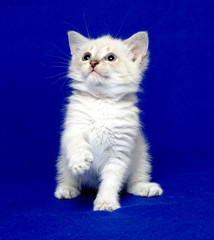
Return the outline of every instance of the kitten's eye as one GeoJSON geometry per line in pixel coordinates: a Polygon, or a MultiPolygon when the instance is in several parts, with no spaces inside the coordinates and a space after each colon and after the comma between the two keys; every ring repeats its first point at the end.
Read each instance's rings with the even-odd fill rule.
{"type": "Polygon", "coordinates": [[[106,58],[106,60],[111,62],[115,61],[117,57],[113,54],[109,54],[106,58]]]}
{"type": "Polygon", "coordinates": [[[82,58],[83,61],[87,61],[91,58],[91,54],[88,52],[84,54],[82,58]]]}

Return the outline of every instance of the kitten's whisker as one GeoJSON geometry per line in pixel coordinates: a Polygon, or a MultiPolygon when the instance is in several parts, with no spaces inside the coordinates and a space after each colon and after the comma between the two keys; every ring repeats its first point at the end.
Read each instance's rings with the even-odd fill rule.
{"type": "Polygon", "coordinates": [[[88,27],[87,26],[85,17],[85,13],[84,11],[83,16],[84,22],[88,36],[88,38],[91,38],[88,27]]]}
{"type": "Polygon", "coordinates": [[[107,30],[108,35],[110,32],[108,27],[106,23],[107,22],[105,22],[101,20],[101,21],[105,26],[107,30]]]}
{"type": "Polygon", "coordinates": [[[67,68],[69,66],[65,66],[55,65],[49,65],[51,66],[46,65],[49,67],[64,68],[67,68]]]}
{"type": "Polygon", "coordinates": [[[119,29],[118,34],[117,32],[116,36],[113,37],[116,38],[119,34],[120,33],[125,21],[125,20],[129,13],[129,11],[128,11],[125,16],[119,29]]]}
{"type": "Polygon", "coordinates": [[[68,67],[69,65],[69,63],[67,62],[53,62],[53,64],[66,64],[64,65],[68,67]]]}
{"type": "Polygon", "coordinates": [[[70,78],[66,78],[63,83],[60,89],[60,91],[61,91],[65,84],[67,82],[71,79],[70,78]]]}
{"type": "Polygon", "coordinates": [[[61,57],[53,55],[47,54],[43,54],[46,56],[53,57],[54,58],[58,58],[66,61],[70,61],[70,58],[68,59],[61,57]]]}
{"type": "Polygon", "coordinates": [[[69,66],[64,66],[60,65],[62,66],[58,65],[48,65],[43,63],[39,63],[43,66],[48,67],[54,67],[63,68],[67,68],[69,66]]]}
{"type": "Polygon", "coordinates": [[[71,26],[78,32],[80,32],[78,28],[72,24],[64,21],[61,22],[67,24],[71,26]]]}
{"type": "Polygon", "coordinates": [[[47,79],[53,78],[66,74],[67,76],[68,72],[67,70],[66,72],[64,72],[57,74],[53,76],[46,77],[46,79],[47,79]]]}
{"type": "Polygon", "coordinates": [[[71,57],[68,55],[58,47],[52,42],[50,42],[54,47],[64,55],[69,58],[71,57]]]}
{"type": "MultiPolygon", "coordinates": [[[[65,79],[65,81],[69,80],[69,77],[68,79],[65,75],[64,77],[62,77],[58,79],[50,84],[51,86],[55,84],[63,79],[65,79]]],[[[63,82],[63,84],[64,84],[64,83],[63,82]]]]}

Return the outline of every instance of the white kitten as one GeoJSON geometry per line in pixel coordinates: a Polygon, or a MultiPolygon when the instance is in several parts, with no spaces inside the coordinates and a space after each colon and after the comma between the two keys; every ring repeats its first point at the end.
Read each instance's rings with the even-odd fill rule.
{"type": "Polygon", "coordinates": [[[94,210],[105,210],[112,211],[120,207],[119,200],[119,192],[125,186],[127,190],[131,194],[147,197],[157,196],[162,194],[162,189],[158,184],[149,182],[151,167],[147,149],[147,145],[140,129],[139,110],[136,106],[137,99],[136,96],[143,73],[147,67],[148,63],[148,36],[146,32],[139,32],[128,39],[124,41],[106,36],[96,39],[88,39],[76,32],[72,31],[68,33],[72,59],[69,69],[70,71],[69,76],[72,80],[71,86],[74,90],[67,106],[67,112],[64,124],[64,129],[62,133],[61,142],[60,154],[57,165],[58,173],[58,184],[55,192],[55,196],[60,199],[69,199],[77,197],[80,194],[82,186],[97,188],[98,190],[97,196],[94,202],[94,210]]]}

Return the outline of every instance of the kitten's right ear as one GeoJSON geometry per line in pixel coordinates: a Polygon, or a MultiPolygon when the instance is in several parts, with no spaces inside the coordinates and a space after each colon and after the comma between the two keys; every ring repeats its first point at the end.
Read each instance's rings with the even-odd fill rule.
{"type": "Polygon", "coordinates": [[[73,55],[77,53],[81,48],[82,45],[88,41],[89,40],[80,34],[74,31],[69,31],[68,33],[69,43],[72,56],[73,55]]]}

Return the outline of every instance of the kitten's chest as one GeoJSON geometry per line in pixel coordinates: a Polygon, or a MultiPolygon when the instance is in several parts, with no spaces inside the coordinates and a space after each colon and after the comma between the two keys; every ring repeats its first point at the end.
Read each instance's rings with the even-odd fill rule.
{"type": "Polygon", "coordinates": [[[122,138],[126,135],[130,133],[130,131],[134,132],[138,127],[138,109],[134,106],[127,108],[118,104],[110,104],[104,100],[98,100],[94,105],[90,112],[91,112],[91,123],[92,121],[89,137],[91,146],[93,151],[98,155],[102,154],[106,150],[111,149],[116,143],[117,145],[118,138],[122,138]]]}
{"type": "Polygon", "coordinates": [[[117,115],[115,115],[116,113],[116,109],[103,100],[99,100],[101,101],[97,101],[94,105],[92,110],[91,111],[91,122],[92,120],[90,135],[89,137],[92,145],[97,148],[102,147],[104,148],[110,144],[113,144],[114,139],[114,135],[113,133],[115,130],[114,126],[118,119],[117,115]]]}

